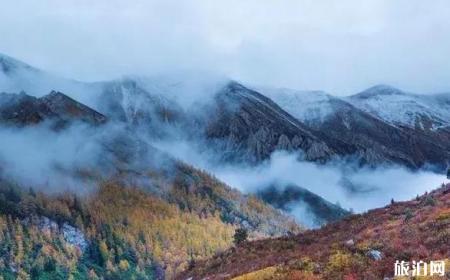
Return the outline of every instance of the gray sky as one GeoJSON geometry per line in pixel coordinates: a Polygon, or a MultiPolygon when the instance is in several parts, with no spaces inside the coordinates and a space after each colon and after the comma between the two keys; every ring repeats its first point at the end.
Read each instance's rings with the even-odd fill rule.
{"type": "Polygon", "coordinates": [[[213,71],[255,84],[306,89],[321,89],[337,94],[353,93],[377,83],[387,83],[410,91],[423,92],[450,91],[450,3],[445,0],[426,1],[404,0],[354,0],[350,1],[286,0],[279,1],[243,0],[212,1],[190,0],[183,1],[167,0],[128,1],[107,0],[89,1],[15,0],[2,3],[0,11],[0,52],[4,53],[39,67],[65,76],[83,80],[107,79],[123,74],[141,74],[148,75],[176,70],[200,70],[213,71]]]}

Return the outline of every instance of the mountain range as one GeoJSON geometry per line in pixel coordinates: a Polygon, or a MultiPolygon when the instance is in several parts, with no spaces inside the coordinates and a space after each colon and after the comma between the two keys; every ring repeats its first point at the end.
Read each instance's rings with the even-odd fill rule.
{"type": "Polygon", "coordinates": [[[352,213],[319,196],[301,182],[281,185],[277,182],[262,186],[254,193],[244,194],[197,167],[189,158],[178,159],[168,150],[157,147],[155,143],[192,142],[190,149],[203,154],[215,165],[256,166],[268,162],[275,152],[295,153],[300,161],[310,161],[320,166],[332,162],[348,162],[369,168],[396,164],[414,170],[425,168],[442,173],[450,164],[450,94],[417,95],[386,86],[376,86],[349,97],[333,96],[323,92],[282,89],[256,88],[231,79],[209,80],[188,80],[175,77],[143,77],[129,76],[113,80],[86,83],[59,77],[4,55],[0,55],[0,133],[19,133],[33,129],[44,129],[48,135],[58,136],[74,130],[81,141],[72,143],[76,160],[68,165],[49,163],[51,169],[65,179],[55,184],[75,184],[77,188],[94,185],[99,191],[63,189],[55,194],[47,192],[50,182],[40,185],[22,181],[10,174],[7,158],[0,158],[0,220],[6,221],[1,233],[10,241],[1,245],[0,251],[8,255],[8,265],[0,265],[3,274],[15,277],[18,273],[67,277],[73,273],[121,279],[129,277],[172,278],[183,270],[194,267],[195,262],[209,257],[232,246],[232,231],[237,228],[245,229],[253,239],[297,234],[305,229],[288,215],[293,208],[300,207],[314,217],[314,227],[344,219],[352,213]],[[34,229],[22,235],[26,241],[10,239],[16,229],[25,225],[34,229]],[[56,245],[49,239],[43,243],[36,238],[36,232],[49,231],[48,235],[62,241],[56,245]],[[59,257],[51,259],[40,246],[45,246],[59,257]],[[88,160],[84,159],[82,152],[85,146],[90,147],[88,160]],[[79,198],[86,193],[96,193],[82,203],[79,198]],[[20,263],[15,254],[27,255],[27,261],[20,263]],[[64,248],[75,245],[78,251],[67,253],[64,248]],[[214,239],[213,228],[207,229],[210,223],[221,235],[214,239]],[[189,236],[193,232],[205,239],[200,241],[189,236]],[[28,248],[26,252],[13,251],[18,246],[28,248]],[[76,260],[76,264],[69,264],[70,257],[76,260]],[[38,254],[39,263],[31,261],[38,254]],[[67,235],[81,241],[76,243],[67,235]]]}
{"type": "Polygon", "coordinates": [[[413,169],[428,167],[443,171],[449,166],[450,145],[449,114],[450,94],[419,95],[407,93],[389,86],[379,85],[349,97],[339,97],[320,92],[310,92],[281,89],[255,89],[234,81],[208,82],[217,86],[208,89],[188,107],[182,104],[181,96],[191,89],[175,79],[160,79],[129,77],[107,82],[85,83],[60,78],[3,55],[1,56],[0,91],[14,93],[25,92],[30,95],[40,97],[52,91],[62,92],[91,107],[110,119],[138,125],[151,132],[151,136],[166,136],[175,129],[179,130],[177,134],[191,139],[195,137],[225,161],[260,162],[269,158],[275,150],[302,151],[306,160],[323,162],[336,158],[350,158],[364,165],[374,166],[387,163],[400,164],[413,169]]]}

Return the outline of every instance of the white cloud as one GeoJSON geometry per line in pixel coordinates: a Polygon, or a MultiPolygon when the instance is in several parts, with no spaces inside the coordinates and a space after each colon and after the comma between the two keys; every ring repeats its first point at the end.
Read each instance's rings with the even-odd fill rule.
{"type": "MultiPolygon", "coordinates": [[[[213,174],[220,180],[245,193],[252,193],[274,184],[281,187],[293,184],[304,188],[328,200],[333,203],[338,202],[343,208],[352,209],[357,212],[362,212],[387,205],[392,198],[397,201],[412,199],[419,195],[437,188],[443,183],[449,182],[443,174],[438,174],[424,170],[412,171],[400,166],[392,165],[379,166],[375,168],[363,167],[339,160],[320,165],[313,162],[299,161],[300,156],[296,153],[278,152],[273,153],[270,159],[255,166],[250,166],[243,164],[217,164],[214,155],[206,152],[201,153],[195,144],[180,140],[173,141],[153,142],[155,146],[177,158],[190,163],[213,174]]],[[[307,209],[296,208],[303,211],[307,209]]],[[[306,213],[301,211],[301,215],[306,213]]]]}
{"type": "Polygon", "coordinates": [[[322,89],[336,93],[351,93],[377,83],[388,83],[414,91],[441,91],[450,89],[450,58],[447,53],[450,48],[450,21],[450,9],[447,1],[399,1],[379,0],[315,1],[309,0],[265,1],[249,0],[213,1],[199,0],[177,1],[129,1],[107,0],[94,1],[20,0],[3,4],[0,13],[0,51],[69,77],[85,80],[105,79],[124,74],[152,74],[156,72],[189,69],[213,70],[248,82],[305,89],[322,89]]]}

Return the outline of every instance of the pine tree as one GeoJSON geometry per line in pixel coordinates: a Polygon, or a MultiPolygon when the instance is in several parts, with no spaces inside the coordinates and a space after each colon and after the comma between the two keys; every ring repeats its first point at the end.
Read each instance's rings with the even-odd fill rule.
{"type": "Polygon", "coordinates": [[[234,242],[237,246],[238,245],[246,241],[248,237],[248,233],[247,229],[243,228],[237,228],[234,235],[234,242]]]}

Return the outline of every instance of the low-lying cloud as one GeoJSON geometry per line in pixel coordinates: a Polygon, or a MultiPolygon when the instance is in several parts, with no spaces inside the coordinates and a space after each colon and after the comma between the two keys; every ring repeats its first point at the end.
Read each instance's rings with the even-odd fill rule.
{"type": "Polygon", "coordinates": [[[214,155],[198,151],[193,144],[185,141],[176,141],[178,142],[157,143],[156,146],[182,160],[188,161],[212,173],[221,180],[245,193],[253,193],[264,187],[274,184],[278,186],[285,186],[292,184],[302,187],[346,209],[351,209],[357,212],[363,212],[373,208],[381,207],[389,203],[392,198],[397,201],[408,200],[438,187],[444,182],[448,182],[444,175],[423,170],[413,171],[400,166],[392,165],[381,166],[376,168],[362,167],[337,160],[323,165],[312,162],[302,161],[299,153],[274,152],[270,159],[256,166],[243,165],[217,164],[214,155]]]}
{"type": "Polygon", "coordinates": [[[0,128],[0,161],[1,165],[0,174],[8,179],[12,179],[19,184],[31,187],[39,187],[49,191],[76,189],[80,192],[85,184],[76,179],[71,174],[78,169],[88,169],[95,165],[100,150],[99,145],[95,138],[98,137],[89,128],[83,127],[74,127],[69,129],[63,133],[59,133],[51,130],[44,126],[37,126],[26,128],[0,128]]]}
{"type": "MultiPolygon", "coordinates": [[[[144,172],[149,168],[157,168],[167,164],[162,158],[155,160],[156,152],[153,147],[165,152],[176,158],[194,165],[209,172],[232,187],[236,188],[245,193],[255,193],[268,186],[276,186],[280,188],[291,185],[302,187],[342,207],[359,213],[388,204],[392,200],[407,200],[436,188],[448,181],[443,174],[438,174],[427,171],[412,171],[399,166],[382,166],[377,168],[359,167],[338,160],[323,165],[301,160],[301,155],[297,153],[277,152],[273,153],[270,159],[255,166],[243,164],[221,164],[216,154],[199,147],[200,143],[188,141],[178,138],[158,140],[142,135],[127,136],[127,129],[119,125],[106,125],[100,128],[94,128],[83,125],[74,125],[62,131],[53,131],[45,125],[22,128],[0,128],[0,176],[10,179],[24,186],[37,188],[49,192],[57,192],[69,190],[87,194],[95,183],[85,179],[77,173],[88,170],[102,176],[109,176],[120,167],[120,161],[126,161],[125,168],[144,172]],[[123,155],[128,158],[116,160],[123,155]],[[111,147],[115,150],[112,154],[111,147]]],[[[293,203],[289,207],[293,216],[301,223],[310,227],[317,226],[316,220],[308,207],[293,203]]]]}

